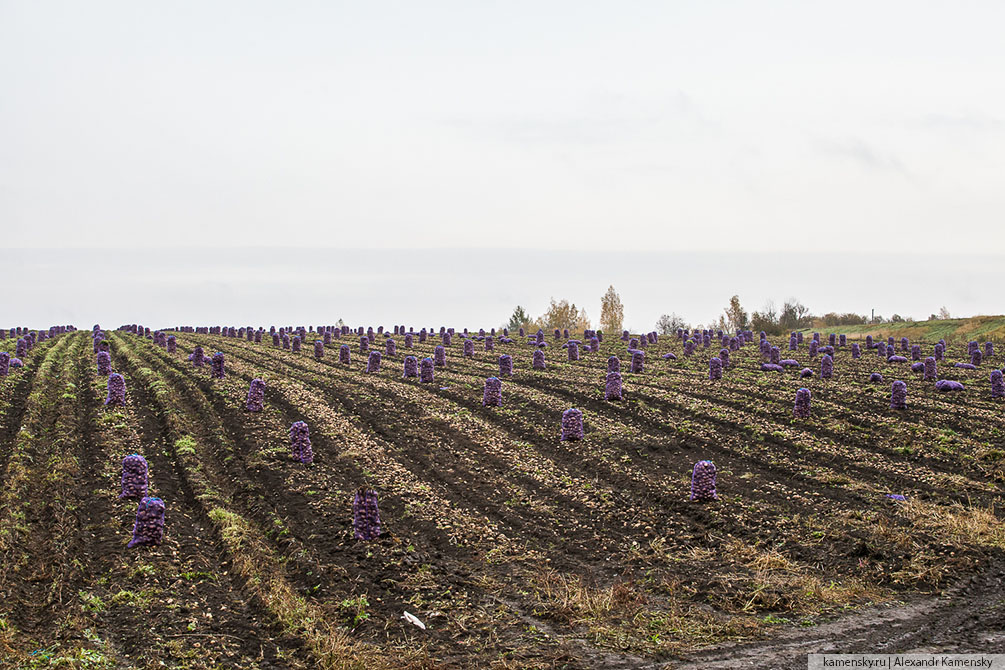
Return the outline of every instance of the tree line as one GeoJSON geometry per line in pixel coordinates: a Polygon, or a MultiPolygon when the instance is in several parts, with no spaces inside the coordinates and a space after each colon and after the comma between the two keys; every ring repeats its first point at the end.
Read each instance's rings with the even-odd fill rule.
{"type": "MultiPolygon", "coordinates": [[[[744,330],[763,331],[770,335],[777,335],[794,330],[816,327],[829,327],[873,323],[909,321],[913,319],[895,314],[887,321],[881,316],[867,316],[851,312],[843,313],[831,312],[815,316],[796,297],[785,300],[779,309],[771,299],[759,310],[748,312],[742,305],[738,295],[733,295],[717,320],[706,324],[692,324],[676,313],[662,314],[655,323],[655,331],[662,335],[674,334],[678,329],[706,329],[733,332],[744,330]]],[[[565,299],[556,300],[553,296],[544,314],[534,318],[519,304],[504,327],[512,331],[523,328],[527,331],[565,329],[580,333],[593,327],[586,311],[565,299]]],[[[602,297],[599,329],[609,333],[621,333],[624,323],[624,307],[619,295],[612,284],[602,297]]],[[[948,309],[943,306],[938,313],[930,316],[930,320],[950,318],[948,309]]]]}

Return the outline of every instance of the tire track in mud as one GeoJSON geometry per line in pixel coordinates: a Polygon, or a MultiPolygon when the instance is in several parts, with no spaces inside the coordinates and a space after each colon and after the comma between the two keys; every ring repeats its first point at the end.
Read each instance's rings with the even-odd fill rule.
{"type": "Polygon", "coordinates": [[[805,667],[808,654],[838,654],[861,653],[879,654],[934,653],[1005,653],[1005,561],[999,556],[987,569],[960,582],[939,597],[914,597],[906,602],[873,607],[806,629],[786,630],[768,641],[718,645],[677,658],[668,666],[676,670],[701,670],[711,667],[732,670],[754,667],[775,670],[805,667]]]}

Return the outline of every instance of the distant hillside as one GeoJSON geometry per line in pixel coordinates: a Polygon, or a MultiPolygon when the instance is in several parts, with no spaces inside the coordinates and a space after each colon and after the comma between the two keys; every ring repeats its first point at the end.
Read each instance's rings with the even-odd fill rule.
{"type": "Polygon", "coordinates": [[[976,339],[982,342],[988,340],[998,342],[1005,341],[1005,315],[977,316],[971,318],[873,324],[850,326],[818,327],[805,330],[809,331],[847,333],[850,339],[863,339],[871,333],[874,337],[907,337],[912,340],[917,340],[935,342],[942,338],[949,342],[967,341],[976,339]]]}

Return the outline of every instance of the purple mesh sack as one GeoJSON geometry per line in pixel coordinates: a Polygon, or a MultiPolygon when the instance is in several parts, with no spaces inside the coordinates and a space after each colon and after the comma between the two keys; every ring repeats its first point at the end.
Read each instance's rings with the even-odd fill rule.
{"type": "Polygon", "coordinates": [[[992,371],[990,376],[991,394],[992,399],[1000,399],[1005,398],[1005,381],[1003,381],[1003,375],[1002,370],[997,370],[992,371]]]}
{"type": "Polygon", "coordinates": [[[414,377],[418,376],[418,362],[415,356],[410,355],[405,357],[403,365],[403,378],[414,377]]]}
{"type": "Polygon", "coordinates": [[[696,463],[693,469],[692,475],[690,501],[712,501],[718,499],[716,489],[716,469],[713,463],[707,460],[703,460],[696,463]]]}
{"type": "Polygon", "coordinates": [[[483,406],[502,406],[501,387],[501,380],[497,377],[488,377],[484,383],[483,396],[483,406]]]}
{"type": "Polygon", "coordinates": [[[367,373],[376,373],[380,371],[381,354],[376,351],[371,351],[369,354],[366,370],[367,373]]]}
{"type": "Polygon", "coordinates": [[[793,411],[794,417],[803,419],[809,418],[810,414],[811,391],[807,388],[801,388],[797,390],[793,411]]]}
{"type": "Polygon", "coordinates": [[[859,359],[861,356],[861,349],[859,343],[852,343],[852,359],[859,359]]]}
{"type": "Polygon", "coordinates": [[[645,353],[641,351],[635,351],[632,355],[630,370],[633,373],[643,373],[644,367],[645,353]]]}
{"type": "Polygon", "coordinates": [[[130,548],[136,546],[156,546],[162,543],[164,534],[165,506],[161,498],[151,497],[145,497],[140,500],[137,511],[131,541],[126,545],[130,548]]]}
{"type": "Polygon", "coordinates": [[[709,371],[708,376],[710,380],[718,380],[722,378],[722,362],[720,358],[714,357],[709,360],[709,371]]]}
{"type": "Polygon", "coordinates": [[[348,344],[341,344],[339,350],[339,361],[341,364],[348,365],[350,364],[351,357],[350,352],[350,348],[348,344]]]}
{"type": "Polygon", "coordinates": [[[800,378],[807,378],[812,377],[814,373],[812,369],[808,368],[803,368],[799,373],[800,378]]]}
{"type": "Polygon", "coordinates": [[[148,488],[148,463],[140,454],[132,454],[123,458],[122,465],[120,498],[142,498],[146,496],[148,488]]]}
{"type": "MultiPolygon", "coordinates": [[[[319,360],[323,359],[324,355],[324,342],[321,340],[316,340],[314,344],[314,357],[319,360]]],[[[330,333],[328,338],[330,342],[330,333]]]]}
{"type": "Polygon", "coordinates": [[[225,378],[225,367],[224,354],[221,352],[217,352],[213,354],[211,368],[211,378],[220,379],[225,378]]]}
{"type": "Polygon", "coordinates": [[[568,355],[568,362],[576,361],[580,360],[579,350],[578,345],[574,342],[570,342],[567,349],[568,355]]]}
{"type": "Polygon", "coordinates": [[[605,400],[622,400],[622,379],[620,373],[617,371],[611,371],[606,374],[605,391],[605,400]]]}
{"type": "Polygon", "coordinates": [[[112,373],[111,360],[109,353],[99,351],[97,355],[97,372],[98,376],[106,377],[112,373]]]}
{"type": "Polygon", "coordinates": [[[513,367],[512,358],[509,354],[504,354],[499,357],[499,376],[512,376],[513,372],[513,367]]]}
{"type": "Polygon", "coordinates": [[[893,382],[891,392],[891,397],[890,408],[896,410],[901,410],[906,409],[906,404],[907,390],[905,382],[898,380],[893,382]]]}
{"type": "Polygon", "coordinates": [[[939,380],[935,385],[936,389],[941,392],[958,391],[964,390],[964,385],[960,382],[949,380],[939,380]]]}
{"type": "Polygon", "coordinates": [[[825,353],[821,360],[821,370],[820,374],[821,378],[826,379],[832,378],[833,372],[833,360],[831,356],[825,353]]]}
{"type": "Polygon", "coordinates": [[[125,406],[125,382],[123,376],[117,373],[113,373],[109,375],[107,383],[107,395],[103,405],[110,406],[125,406]]]}
{"type": "Polygon", "coordinates": [[[561,441],[574,441],[583,439],[584,434],[583,425],[583,417],[582,413],[579,409],[571,408],[564,411],[561,420],[561,441]]]}
{"type": "Polygon", "coordinates": [[[359,341],[359,351],[362,353],[368,352],[369,348],[370,340],[365,336],[360,336],[359,341]]]}
{"type": "Polygon", "coordinates": [[[300,353],[302,344],[302,338],[298,335],[291,338],[291,347],[292,353],[300,353]]]}
{"type": "Polygon", "coordinates": [[[396,354],[396,341],[393,339],[387,339],[385,343],[385,355],[389,357],[394,357],[396,354]]]}
{"type": "Polygon", "coordinates": [[[291,444],[291,455],[294,460],[305,464],[313,463],[313,455],[312,448],[309,436],[309,429],[307,424],[302,421],[298,421],[292,424],[289,432],[291,444]]]}
{"type": "Polygon", "coordinates": [[[379,514],[377,492],[365,486],[358,489],[355,494],[352,506],[353,512],[353,520],[354,538],[363,541],[371,541],[377,539],[382,532],[379,514]]]}
{"type": "Polygon", "coordinates": [[[426,356],[420,363],[420,383],[432,383],[434,380],[434,361],[426,356]]]}
{"type": "Polygon", "coordinates": [[[616,356],[610,356],[608,360],[607,371],[610,372],[616,372],[620,373],[621,367],[620,359],[616,356]]]}
{"type": "Polygon", "coordinates": [[[434,350],[434,361],[436,367],[446,367],[446,354],[445,349],[443,345],[437,345],[434,350]]]}
{"type": "Polygon", "coordinates": [[[924,380],[934,381],[937,377],[937,363],[935,357],[927,357],[923,364],[924,380]]]}
{"type": "Polygon", "coordinates": [[[203,348],[200,346],[196,346],[190,356],[193,366],[201,368],[204,364],[205,358],[203,348]]]}
{"type": "Polygon", "coordinates": [[[251,381],[246,400],[246,411],[259,412],[263,410],[264,404],[265,382],[260,378],[256,378],[251,381]]]}
{"type": "Polygon", "coordinates": [[[536,370],[546,370],[546,364],[544,351],[541,349],[535,349],[533,356],[532,367],[536,370]]]}

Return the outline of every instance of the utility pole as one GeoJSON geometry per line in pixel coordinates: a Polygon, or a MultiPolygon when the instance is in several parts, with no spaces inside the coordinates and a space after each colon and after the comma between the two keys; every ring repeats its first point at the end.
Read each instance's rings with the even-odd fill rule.
{"type": "Polygon", "coordinates": [[[871,311],[871,316],[870,323],[874,322],[875,318],[875,311],[873,307],[871,311]]]}

